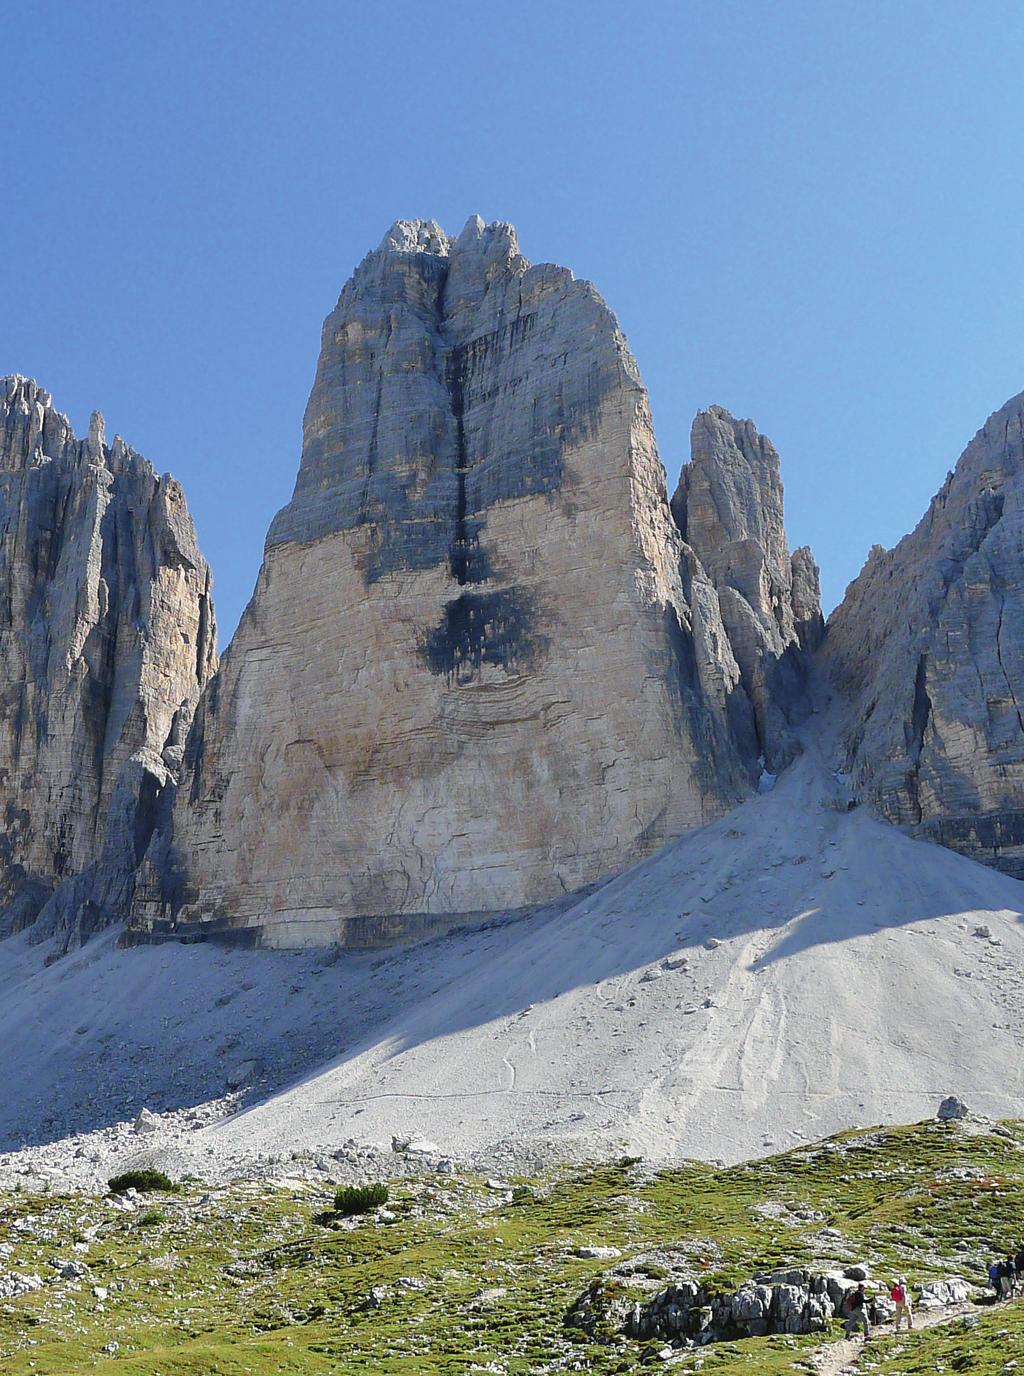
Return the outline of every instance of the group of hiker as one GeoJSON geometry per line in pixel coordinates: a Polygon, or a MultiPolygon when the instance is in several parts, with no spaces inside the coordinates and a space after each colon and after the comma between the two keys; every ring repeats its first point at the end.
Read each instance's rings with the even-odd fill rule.
{"type": "MultiPolygon", "coordinates": [[[[845,1319],[846,1336],[851,1337],[860,1329],[866,1340],[870,1335],[869,1308],[870,1302],[866,1293],[865,1284],[861,1282],[847,1293],[843,1301],[842,1312],[845,1319]]],[[[905,1319],[908,1329],[913,1328],[913,1316],[908,1285],[905,1276],[893,1281],[888,1295],[895,1306],[894,1321],[896,1332],[905,1319]]]]}
{"type": "Polygon", "coordinates": [[[1024,1245],[1015,1256],[1008,1255],[1004,1258],[998,1258],[990,1265],[988,1273],[990,1282],[995,1292],[995,1300],[1007,1300],[1013,1297],[1019,1287],[1024,1286],[1024,1245]]]}
{"type": "MultiPolygon", "coordinates": [[[[1024,1246],[1014,1255],[996,1259],[989,1268],[988,1273],[996,1301],[1012,1299],[1024,1285],[1024,1246]]],[[[871,1306],[863,1281],[848,1291],[842,1304],[842,1315],[845,1320],[845,1331],[848,1338],[861,1330],[866,1340],[870,1335],[869,1315],[871,1306]]],[[[914,1327],[910,1293],[905,1276],[893,1281],[889,1293],[890,1299],[895,1306],[894,1327],[897,1332],[905,1320],[908,1330],[914,1327]]]]}

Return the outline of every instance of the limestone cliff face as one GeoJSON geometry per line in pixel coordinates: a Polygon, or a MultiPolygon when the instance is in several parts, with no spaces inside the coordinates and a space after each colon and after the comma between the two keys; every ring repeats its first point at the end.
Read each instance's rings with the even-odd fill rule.
{"type": "Polygon", "coordinates": [[[360,265],[325,324],[294,497],[273,523],[253,600],[197,715],[175,806],[150,854],[137,927],[182,935],[245,930],[267,944],[382,942],[485,911],[516,909],[585,886],[729,807],[751,783],[732,724],[740,676],[707,574],[687,557],[669,509],[644,388],[616,320],[593,288],[563,268],[526,262],[510,226],[473,220],[452,240],[433,222],[399,222],[360,265]]]}
{"type": "Polygon", "coordinates": [[[209,569],[199,552],[181,488],[171,477],[157,478],[149,464],[119,439],[106,446],[101,416],[94,414],[88,438],[80,442],[47,393],[22,377],[0,379],[0,778],[4,802],[0,828],[0,935],[36,923],[41,934],[59,931],[67,942],[128,911],[132,871],[148,845],[159,791],[178,764],[193,706],[217,662],[209,569]]]}
{"type": "Polygon", "coordinates": [[[742,687],[753,711],[753,732],[769,769],[775,770],[789,763],[798,749],[791,728],[802,711],[806,651],[817,649],[823,634],[817,567],[806,546],[790,554],[784,525],[783,498],[779,456],[768,439],[758,433],[752,421],[736,419],[723,407],[713,406],[695,417],[691,435],[691,462],[683,468],[672,504],[673,515],[685,540],[704,569],[717,597],[723,626],[741,674],[742,687]]]}
{"type": "Polygon", "coordinates": [[[827,653],[837,683],[849,700],[845,734],[856,791],[894,822],[911,824],[936,839],[1024,878],[1024,580],[1024,393],[995,413],[966,449],[918,527],[889,552],[877,546],[828,623],[827,653]]]}

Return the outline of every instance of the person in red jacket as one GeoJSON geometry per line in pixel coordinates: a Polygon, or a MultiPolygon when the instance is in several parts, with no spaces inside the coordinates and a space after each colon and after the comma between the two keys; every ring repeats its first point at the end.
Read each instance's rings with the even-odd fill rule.
{"type": "Polygon", "coordinates": [[[902,1277],[895,1281],[890,1291],[890,1297],[896,1306],[894,1330],[899,1331],[902,1320],[906,1318],[908,1330],[914,1327],[913,1319],[906,1279],[902,1277]]]}

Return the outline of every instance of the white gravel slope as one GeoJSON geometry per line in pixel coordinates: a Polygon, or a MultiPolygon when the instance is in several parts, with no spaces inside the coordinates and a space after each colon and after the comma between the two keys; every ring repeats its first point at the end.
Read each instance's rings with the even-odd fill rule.
{"type": "Polygon", "coordinates": [[[455,1157],[494,1158],[503,1145],[542,1157],[628,1150],[662,1162],[691,1155],[737,1160],[851,1126],[928,1117],[949,1092],[988,1116],[1024,1117],[1024,885],[940,848],[912,840],[862,811],[844,812],[826,748],[810,739],[805,755],[764,795],[643,863],[574,905],[373,957],[228,952],[203,945],[116,951],[110,936],[49,967],[20,939],[0,945],[0,1149],[30,1142],[29,1152],[0,1159],[0,1172],[41,1167],[94,1177],[143,1148],[170,1152],[176,1166],[214,1178],[296,1151],[339,1148],[347,1139],[388,1145],[393,1133],[418,1132],[455,1157]],[[221,1119],[226,1067],[250,1058],[259,1064],[247,1107],[221,1119]],[[180,1112],[144,1142],[121,1126],[144,1103],[157,1110],[208,1104],[188,1122],[180,1112]]]}

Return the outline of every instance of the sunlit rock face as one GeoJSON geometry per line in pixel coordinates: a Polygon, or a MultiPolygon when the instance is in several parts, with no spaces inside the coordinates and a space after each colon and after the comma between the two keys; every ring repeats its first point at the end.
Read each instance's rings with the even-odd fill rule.
{"type": "Polygon", "coordinates": [[[724,408],[714,405],[696,416],[691,432],[691,461],[683,468],[671,508],[682,535],[703,566],[716,593],[724,628],[740,670],[742,687],[751,706],[757,746],[770,770],[788,765],[799,749],[792,729],[805,711],[806,652],[816,649],[822,638],[818,569],[808,547],[790,554],[784,523],[783,498],[779,454],[750,420],[736,419],[724,408]]]}
{"type": "Polygon", "coordinates": [[[455,240],[432,222],[399,222],[357,269],[325,324],[294,497],[272,524],[255,594],[195,721],[175,808],[151,849],[135,923],[139,932],[235,935],[269,944],[374,943],[419,934],[480,913],[518,909],[584,887],[728,808],[749,787],[756,762],[736,723],[749,710],[712,585],[672,521],[644,388],[616,320],[592,286],[559,267],[527,263],[510,226],[472,220],[455,240]]]}
{"type": "Polygon", "coordinates": [[[101,416],[94,414],[88,437],[79,441],[46,392],[22,376],[0,379],[0,780],[4,799],[0,830],[0,935],[32,925],[39,936],[57,933],[67,945],[107,922],[127,917],[133,872],[149,841],[161,791],[180,765],[186,733],[198,695],[216,667],[216,642],[209,569],[200,553],[181,489],[171,477],[161,477],[119,438],[107,446],[101,416]]]}
{"type": "Polygon", "coordinates": [[[846,741],[853,781],[858,793],[893,821],[909,824],[937,840],[1024,878],[1024,393],[995,413],[970,443],[915,530],[889,551],[876,546],[828,624],[827,652],[837,684],[847,696],[846,741]]]}

